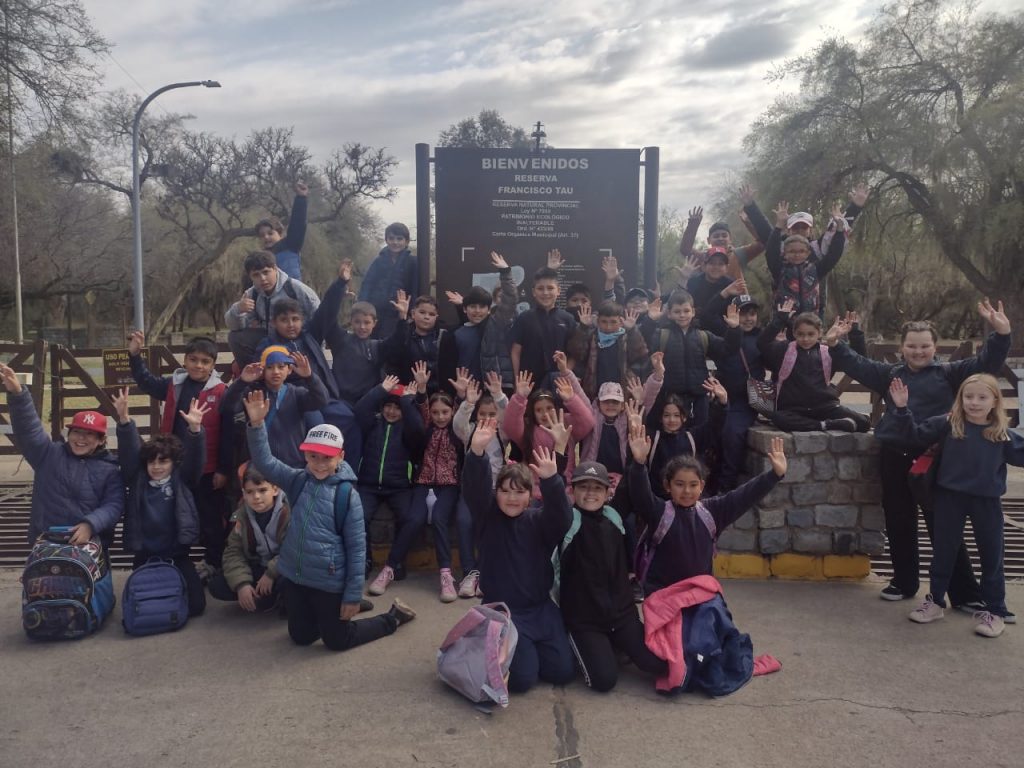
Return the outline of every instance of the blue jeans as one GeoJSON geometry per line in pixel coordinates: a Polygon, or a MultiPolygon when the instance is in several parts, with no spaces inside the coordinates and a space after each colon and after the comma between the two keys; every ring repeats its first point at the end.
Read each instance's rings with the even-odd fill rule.
{"type": "Polygon", "coordinates": [[[517,646],[509,669],[508,688],[510,692],[519,693],[527,691],[540,680],[556,685],[564,685],[572,681],[575,676],[575,662],[560,611],[554,603],[549,600],[540,606],[520,611],[512,610],[511,615],[518,634],[517,646]]]}

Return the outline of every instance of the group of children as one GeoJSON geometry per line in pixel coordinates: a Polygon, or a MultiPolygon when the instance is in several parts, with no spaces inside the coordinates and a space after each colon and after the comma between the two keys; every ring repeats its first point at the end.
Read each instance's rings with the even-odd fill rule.
{"type": "Polygon", "coordinates": [[[994,332],[977,358],[952,364],[935,362],[935,331],[925,323],[909,323],[903,334],[904,363],[894,366],[865,359],[854,314],[843,315],[823,334],[821,279],[843,253],[845,237],[867,194],[855,190],[845,215],[836,209],[822,237],[810,238],[811,216],[778,207],[772,228],[744,188],[745,215],[761,243],[734,250],[727,225],[713,224],[704,258],[686,252],[680,287],[661,297],[639,287],[627,291],[614,258],[604,259],[605,290],[595,310],[586,285],[571,286],[562,305],[558,251],[533,276],[533,307],[516,315],[516,291],[506,259],[492,252],[497,288],[448,294],[463,322],[453,330],[440,327],[435,297],[414,294],[416,265],[405,225],[392,224],[343,327],[338,315],[353,278],[347,259],[322,298],[280,267],[273,249],[252,252],[244,263],[253,286],[227,312],[237,373],[229,387],[216,372],[217,346],[203,337],[188,343],[183,368],[162,379],[146,370],[141,330],[128,340],[132,372],[143,392],[165,402],[159,433],[142,444],[128,410],[127,389],[114,397],[119,459],[105,451],[106,417],[96,412],[76,413],[64,445],[49,442],[13,370],[0,365],[17,443],[36,471],[30,540],[50,525],[73,525],[72,541],[109,540],[120,517],[137,566],[153,555],[170,558],[186,577],[191,615],[203,612],[206,593],[252,612],[284,607],[292,640],[342,650],[389,635],[416,614],[399,599],[382,615],[356,620],[374,597],[405,576],[405,559],[428,525],[433,533],[441,602],[478,597],[507,604],[520,635],[508,686],[522,692],[540,680],[564,684],[581,668],[590,687],[606,691],[616,684],[619,652],[651,676],[664,676],[667,662],[648,648],[635,601],[711,572],[715,537],[769,492],[787,470],[781,439],[773,441],[769,470],[742,483],[747,429],[757,420],[749,389],[770,371],[776,398],[767,418],[781,430],[867,431],[868,418],[840,405],[831,375],[842,370],[885,397],[889,408],[879,427],[884,504],[896,574],[882,597],[904,599],[917,594],[916,504],[907,490],[909,464],[934,443],[943,445],[934,509],[924,510],[936,542],[930,597],[910,617],[922,623],[941,618],[946,591],[955,605],[978,609],[978,633],[996,636],[1014,615],[1005,608],[999,497],[1005,489],[1005,465],[1024,462],[1020,438],[1009,430],[992,374],[1000,370],[1009,347],[1009,324],[1001,306],[979,305],[994,332]],[[759,328],[759,305],[747,294],[741,268],[763,248],[773,279],[775,312],[759,328]],[[375,577],[369,527],[383,502],[396,519],[394,540],[375,577]],[[977,586],[962,548],[963,522],[970,515],[982,554],[982,584],[977,586]],[[455,522],[461,578],[455,579],[449,534],[455,522]],[[205,548],[199,572],[187,557],[197,541],[205,548]],[[241,497],[232,515],[229,500],[237,478],[241,497]],[[244,419],[244,445],[232,439],[244,419]]]}

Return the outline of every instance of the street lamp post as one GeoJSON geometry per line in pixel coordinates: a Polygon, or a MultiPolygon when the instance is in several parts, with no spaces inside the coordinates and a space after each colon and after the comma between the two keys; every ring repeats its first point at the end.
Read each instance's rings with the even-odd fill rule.
{"type": "Polygon", "coordinates": [[[132,197],[134,243],[133,258],[134,329],[144,329],[144,296],[142,250],[140,196],[141,188],[139,162],[139,135],[141,118],[147,106],[162,93],[174,89],[200,86],[210,88],[221,88],[219,81],[205,80],[168,84],[154,91],[143,101],[135,113],[132,129],[132,197]]]}

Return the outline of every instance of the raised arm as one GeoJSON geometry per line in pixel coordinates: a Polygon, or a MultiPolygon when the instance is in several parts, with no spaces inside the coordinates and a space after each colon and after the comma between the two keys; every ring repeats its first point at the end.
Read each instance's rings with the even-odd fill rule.
{"type": "Polygon", "coordinates": [[[286,234],[272,249],[276,254],[284,251],[300,252],[303,246],[307,228],[308,206],[308,187],[300,182],[296,186],[296,195],[294,199],[286,234]]]}
{"type": "Polygon", "coordinates": [[[291,468],[273,456],[270,449],[264,423],[269,407],[269,402],[262,391],[255,391],[248,394],[245,401],[245,407],[249,422],[247,433],[247,441],[253,466],[271,482],[282,488],[288,488],[297,476],[301,475],[305,470],[291,468]]]}

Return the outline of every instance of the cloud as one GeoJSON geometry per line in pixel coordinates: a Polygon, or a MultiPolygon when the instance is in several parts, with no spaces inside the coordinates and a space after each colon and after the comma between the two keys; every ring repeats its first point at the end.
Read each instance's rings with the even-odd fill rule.
{"type": "Polygon", "coordinates": [[[788,54],[793,47],[799,44],[799,38],[794,32],[794,26],[781,23],[773,23],[729,27],[708,40],[702,47],[684,53],[680,61],[682,66],[702,70],[740,69],[759,62],[780,58],[788,54]]]}

